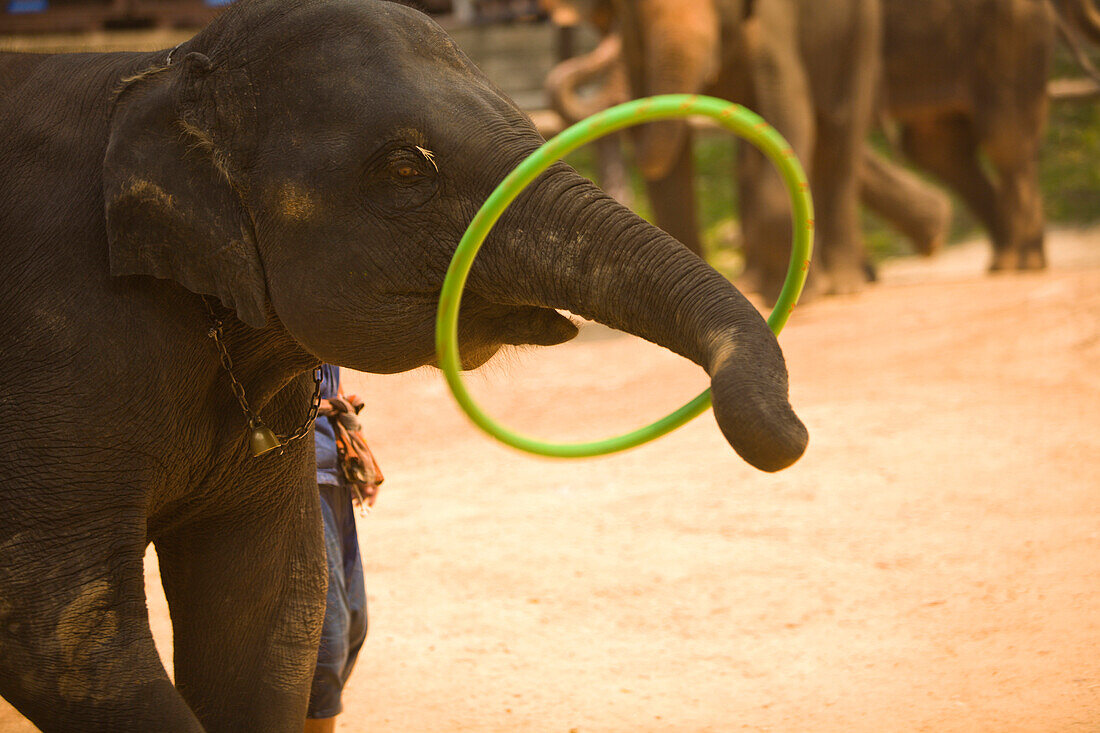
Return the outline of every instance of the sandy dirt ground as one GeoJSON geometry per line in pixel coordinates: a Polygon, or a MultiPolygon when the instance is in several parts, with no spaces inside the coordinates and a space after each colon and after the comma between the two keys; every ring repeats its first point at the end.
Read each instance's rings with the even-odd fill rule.
{"type": "MultiPolygon", "coordinates": [[[[986,277],[987,247],[980,241],[954,248],[934,260],[899,260],[883,268],[883,282],[857,297],[824,300],[797,310],[781,340],[791,373],[792,401],[811,430],[811,449],[796,467],[772,476],[754,471],[729,450],[708,414],[657,443],[614,457],[569,463],[528,457],[496,444],[467,424],[432,369],[388,378],[350,374],[349,383],[369,401],[367,433],[388,477],[374,514],[359,521],[371,603],[371,634],[350,684],[338,730],[367,732],[495,731],[556,732],[724,731],[1073,733],[1100,730],[1100,229],[1054,231],[1048,273],[986,277]]],[[[593,326],[569,346],[511,354],[470,381],[486,408],[509,424],[544,437],[579,440],[623,431],[668,411],[706,386],[700,370],[658,347],[593,326]]],[[[170,628],[152,554],[148,566],[149,603],[157,642],[170,660],[170,628]]],[[[0,731],[34,730],[3,706],[0,731]]]]}

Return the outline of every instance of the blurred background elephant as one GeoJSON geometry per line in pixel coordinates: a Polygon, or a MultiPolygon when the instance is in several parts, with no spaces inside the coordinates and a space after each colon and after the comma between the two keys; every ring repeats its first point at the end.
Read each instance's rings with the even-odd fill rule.
{"type": "MultiPolygon", "coordinates": [[[[826,4],[795,0],[716,1],[643,0],[639,2],[612,2],[631,96],[684,92],[707,93],[744,103],[762,115],[786,137],[806,167],[817,202],[816,231],[819,254],[811,267],[808,292],[849,292],[859,289],[865,277],[858,213],[859,177],[863,162],[859,152],[871,125],[876,86],[881,25],[878,0],[849,0],[826,4]]],[[[745,149],[739,165],[746,274],[765,296],[775,297],[786,273],[790,228],[786,191],[766,160],[755,151],[745,149]]],[[[695,209],[690,126],[681,122],[663,122],[641,128],[635,136],[637,161],[644,178],[657,223],[696,251],[701,252],[695,209]]]]}
{"type": "Polygon", "coordinates": [[[991,269],[1038,269],[1045,266],[1043,243],[1044,215],[1038,180],[1039,150],[1047,114],[1047,85],[1055,39],[1054,16],[1045,0],[928,0],[917,14],[906,0],[884,0],[883,109],[898,125],[900,144],[909,159],[951,187],[967,204],[988,231],[994,248],[991,269]]]}
{"type": "Polygon", "coordinates": [[[1100,43],[1100,10],[1094,0],[1051,0],[1052,4],[1058,11],[1059,15],[1074,31],[1082,34],[1093,43],[1100,43]]]}
{"type": "MultiPolygon", "coordinates": [[[[816,291],[846,292],[858,289],[870,270],[865,263],[853,201],[853,177],[858,177],[859,198],[909,238],[917,251],[930,255],[946,240],[950,218],[949,199],[862,141],[874,120],[908,159],[955,191],[988,231],[994,247],[991,269],[1044,267],[1043,211],[1037,176],[1038,152],[1047,112],[1047,84],[1059,12],[1072,32],[1088,37],[1097,30],[1095,6],[1088,0],[1058,0],[1057,8],[1044,0],[934,0],[916,14],[905,0],[880,0],[851,8],[838,20],[839,4],[831,4],[827,13],[816,3],[757,0],[753,3],[693,0],[664,8],[661,0],[631,3],[591,0],[580,4],[590,13],[611,7],[618,15],[610,33],[622,35],[631,96],[671,92],[704,92],[728,97],[754,108],[786,135],[810,171],[817,205],[819,263],[811,275],[816,291]],[[866,53],[867,38],[878,52],[866,53]],[[841,133],[859,136],[859,145],[841,133]]],[[[779,182],[758,153],[743,153],[739,175],[747,273],[765,296],[775,296],[786,267],[788,228],[779,182]]],[[[668,123],[639,134],[637,154],[658,223],[699,251],[687,126],[668,123]]],[[[551,86],[552,96],[567,113],[576,93],[557,91],[551,86]]],[[[583,113],[611,94],[596,94],[573,108],[583,113]]],[[[554,84],[589,78],[579,72],[570,77],[551,75],[554,84]]],[[[573,67],[596,68],[577,59],[573,67]]]]}

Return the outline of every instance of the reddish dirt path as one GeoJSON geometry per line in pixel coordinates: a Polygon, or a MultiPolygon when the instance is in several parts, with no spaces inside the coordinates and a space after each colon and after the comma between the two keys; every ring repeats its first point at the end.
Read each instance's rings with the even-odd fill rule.
{"type": "MultiPolygon", "coordinates": [[[[826,300],[798,310],[781,339],[792,375],[792,400],[811,430],[811,450],[795,468],[773,476],[754,472],[728,449],[708,415],[657,443],[618,457],[567,463],[527,457],[495,444],[467,425],[434,372],[350,379],[369,404],[368,435],[389,478],[375,513],[360,522],[371,600],[371,635],[350,686],[340,731],[427,731],[617,731],[1012,732],[1100,731],[1100,230],[1055,232],[1049,273],[985,277],[986,246],[978,243],[951,249],[937,260],[896,262],[884,269],[884,282],[859,297],[826,300]]],[[[470,381],[493,414],[539,435],[569,438],[602,436],[664,413],[706,385],[699,369],[656,347],[593,327],[571,345],[513,355],[470,381]]],[[[155,633],[166,648],[170,634],[152,563],[149,590],[155,633]]],[[[0,731],[33,730],[6,707],[0,710],[0,731]]]]}

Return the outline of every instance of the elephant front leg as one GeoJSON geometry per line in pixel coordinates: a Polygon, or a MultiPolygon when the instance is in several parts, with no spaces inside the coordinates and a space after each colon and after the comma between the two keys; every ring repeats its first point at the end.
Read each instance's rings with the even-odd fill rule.
{"type": "Polygon", "coordinates": [[[991,271],[1016,269],[1023,270],[1041,270],[1047,266],[1044,245],[1045,220],[1039,181],[1038,163],[1042,124],[1038,122],[1026,130],[1023,124],[1016,130],[1005,124],[987,145],[990,160],[998,175],[998,214],[1008,235],[1002,240],[995,240],[991,271]]]}
{"type": "Polygon", "coordinates": [[[862,133],[865,128],[859,125],[846,125],[820,119],[811,176],[811,185],[814,197],[816,218],[815,235],[820,244],[820,263],[828,278],[828,292],[835,294],[850,294],[861,291],[873,271],[864,247],[859,215],[860,172],[862,168],[862,133]]]}
{"type": "Polygon", "coordinates": [[[302,487],[289,502],[285,491],[270,492],[267,504],[181,529],[156,540],[163,584],[173,620],[175,684],[208,731],[302,731],[325,605],[325,557],[316,484],[302,487]]]}
{"type": "Polygon", "coordinates": [[[202,731],[201,726],[167,676],[154,644],[145,604],[143,562],[145,539],[144,518],[111,513],[91,522],[97,511],[93,491],[66,506],[65,491],[41,489],[36,493],[54,498],[38,516],[26,516],[25,507],[0,504],[3,525],[0,529],[0,694],[43,731],[202,731]]]}
{"type": "MultiPolygon", "coordinates": [[[[738,163],[737,176],[745,267],[743,278],[744,288],[760,293],[768,304],[774,304],[780,292],[788,270],[791,252],[792,230],[789,199],[785,186],[764,155],[746,144],[740,144],[738,150],[738,163]]],[[[821,269],[820,258],[815,256],[810,262],[810,272],[802,295],[803,303],[822,294],[826,291],[826,280],[821,269]]]]}
{"type": "MultiPolygon", "coordinates": [[[[746,24],[745,39],[751,93],[746,103],[783,135],[805,167],[808,175],[813,176],[813,152],[817,133],[814,102],[808,74],[798,45],[797,12],[790,2],[759,5],[759,19],[746,24]]],[[[743,143],[739,149],[737,176],[745,263],[745,278],[749,285],[762,294],[768,302],[774,303],[785,279],[790,257],[792,236],[789,196],[781,179],[769,161],[757,150],[743,143]]],[[[813,257],[803,296],[804,300],[827,291],[829,286],[819,257],[813,257]]]]}

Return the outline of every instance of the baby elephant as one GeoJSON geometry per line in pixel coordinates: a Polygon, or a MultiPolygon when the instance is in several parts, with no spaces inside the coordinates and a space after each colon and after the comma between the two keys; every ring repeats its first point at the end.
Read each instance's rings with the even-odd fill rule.
{"type": "MultiPolygon", "coordinates": [[[[155,54],[0,55],[0,425],[0,693],[44,731],[294,731],[302,727],[324,605],[324,547],[309,430],[316,391],[313,371],[322,362],[385,374],[435,363],[434,313],[447,264],[472,215],[502,178],[542,142],[531,123],[426,16],[379,0],[240,0],[191,41],[155,54]],[[145,604],[142,559],[149,542],[156,546],[174,630],[174,685],[155,651],[145,604]],[[262,425],[284,435],[285,449],[253,458],[247,436],[262,425]]],[[[630,213],[560,163],[538,179],[499,223],[470,274],[458,330],[465,367],[476,368],[505,344],[555,344],[573,337],[577,328],[555,309],[565,309],[667,346],[709,371],[718,424],[736,451],[760,470],[780,470],[803,454],[808,434],[788,403],[787,372],[778,344],[759,314],[732,286],[676,241],[630,213]]]]}

